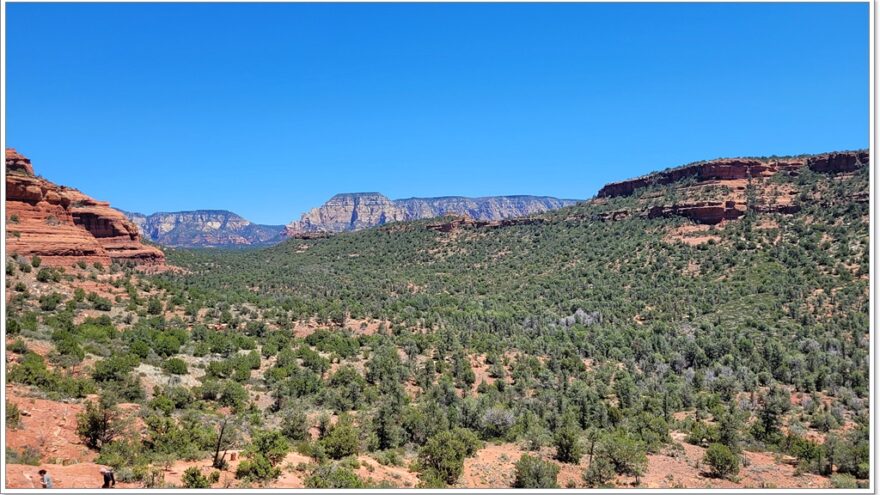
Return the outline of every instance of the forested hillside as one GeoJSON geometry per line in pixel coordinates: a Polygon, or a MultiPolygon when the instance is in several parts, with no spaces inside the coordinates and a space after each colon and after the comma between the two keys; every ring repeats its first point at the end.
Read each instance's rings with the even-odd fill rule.
{"type": "MultiPolygon", "coordinates": [[[[319,239],[294,239],[254,252],[167,249],[168,262],[183,269],[150,277],[115,264],[109,271],[85,266],[35,280],[27,259],[11,263],[6,283],[13,295],[7,322],[12,352],[8,380],[57,400],[101,392],[102,401],[82,410],[79,431],[100,461],[114,465],[133,485],[361,487],[365,486],[554,487],[853,487],[868,477],[869,310],[869,167],[859,156],[842,167],[812,166],[820,162],[767,160],[748,165],[746,177],[690,175],[645,183],[577,205],[501,224],[454,217],[396,224],[319,239]],[[142,437],[132,434],[93,435],[89,415],[124,416],[131,402],[139,405],[142,437]],[[158,466],[165,462],[195,469],[182,479],[165,478],[158,466]],[[107,294],[62,288],[88,282],[110,284],[107,294]],[[215,454],[216,444],[242,455],[233,464],[215,454]],[[53,350],[33,352],[49,340],[53,350]]],[[[725,174],[739,165],[725,162],[725,174]]]]}

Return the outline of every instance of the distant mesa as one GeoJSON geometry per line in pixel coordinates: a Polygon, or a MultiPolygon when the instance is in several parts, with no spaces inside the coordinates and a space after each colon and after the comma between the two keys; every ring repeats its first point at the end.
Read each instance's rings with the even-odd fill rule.
{"type": "Polygon", "coordinates": [[[198,210],[194,211],[160,212],[147,215],[125,211],[126,216],[136,225],[144,238],[161,245],[173,247],[200,248],[209,247],[228,248],[271,245],[283,240],[282,234],[285,227],[281,225],[262,225],[253,223],[232,212],[224,210],[198,210]]]}
{"type": "Polygon", "coordinates": [[[96,200],[75,189],[58,185],[36,175],[30,161],[14,149],[5,149],[6,175],[6,213],[7,231],[6,250],[9,255],[40,256],[47,265],[70,266],[80,261],[90,263],[99,262],[108,266],[112,261],[142,265],[165,266],[165,255],[160,249],[142,243],[137,227],[120,212],[110,207],[109,203],[96,200]]]}
{"type": "Polygon", "coordinates": [[[478,223],[496,222],[540,213],[576,204],[579,200],[537,196],[497,196],[470,198],[457,196],[392,200],[378,192],[337,194],[321,206],[306,213],[298,220],[287,225],[285,232],[286,237],[303,237],[318,233],[334,233],[355,231],[395,222],[401,222],[442,217],[461,217],[478,223]]]}

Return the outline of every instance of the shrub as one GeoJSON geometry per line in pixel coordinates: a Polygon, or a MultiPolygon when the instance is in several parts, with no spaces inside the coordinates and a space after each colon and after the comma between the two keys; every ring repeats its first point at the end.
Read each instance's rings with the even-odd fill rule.
{"type": "Polygon", "coordinates": [[[112,442],[121,432],[123,426],[120,421],[119,412],[114,406],[110,406],[101,401],[88,401],[84,410],[77,415],[77,433],[82,439],[86,446],[97,449],[112,442]]]}
{"type": "Polygon", "coordinates": [[[839,489],[853,489],[858,488],[858,484],[856,480],[852,475],[846,474],[836,474],[831,475],[831,482],[832,488],[839,489]]]}
{"type": "Polygon", "coordinates": [[[184,471],[182,479],[183,486],[186,488],[211,488],[211,483],[208,478],[203,475],[198,467],[192,466],[184,471]]]}
{"type": "Polygon", "coordinates": [[[54,331],[52,337],[52,338],[55,343],[57,353],[62,356],[66,356],[76,362],[79,362],[83,360],[85,356],[85,352],[79,343],[75,335],[67,331],[54,331]]]}
{"type": "Polygon", "coordinates": [[[502,408],[491,408],[484,413],[481,420],[483,431],[485,438],[505,437],[516,422],[516,418],[512,411],[502,408]]]}
{"type": "Polygon", "coordinates": [[[289,450],[289,444],[284,436],[278,431],[258,431],[253,436],[251,445],[245,450],[249,457],[262,456],[266,458],[272,466],[277,465],[287,454],[289,450]]]}
{"type": "Polygon", "coordinates": [[[31,266],[35,268],[36,268],[40,267],[42,259],[37,255],[34,255],[31,260],[31,266]]]}
{"type": "Polygon", "coordinates": [[[638,482],[639,478],[644,472],[647,466],[646,448],[642,442],[621,431],[617,431],[602,444],[601,451],[602,455],[605,455],[614,467],[616,473],[624,475],[634,476],[638,482]]]}
{"type": "Polygon", "coordinates": [[[37,466],[41,464],[42,456],[37,448],[30,446],[25,446],[19,452],[9,447],[6,447],[6,463],[23,464],[37,466]]]}
{"type": "Polygon", "coordinates": [[[111,301],[105,298],[101,297],[96,297],[92,300],[93,308],[99,311],[109,311],[112,309],[112,305],[111,301]]]}
{"type": "Polygon", "coordinates": [[[181,339],[175,334],[168,332],[163,332],[156,335],[154,338],[152,347],[158,355],[165,357],[171,356],[178,353],[182,344],[181,339]]]}
{"type": "Polygon", "coordinates": [[[8,347],[8,351],[18,354],[23,354],[27,353],[29,349],[26,344],[21,338],[17,338],[16,340],[11,343],[8,347]]]}
{"type": "Polygon", "coordinates": [[[8,371],[8,378],[10,382],[23,383],[37,387],[44,391],[54,393],[68,397],[83,397],[94,391],[94,385],[91,381],[74,377],[66,374],[51,372],[46,368],[45,360],[37,354],[29,351],[24,355],[19,363],[8,371]]]}
{"type": "Polygon", "coordinates": [[[58,282],[60,279],[60,275],[58,271],[50,268],[41,268],[37,273],[36,279],[40,282],[45,282],[43,283],[52,282],[58,282]]]}
{"type": "Polygon", "coordinates": [[[5,423],[8,428],[14,429],[18,428],[21,424],[21,411],[15,403],[12,403],[7,400],[6,403],[6,418],[5,423]]]}
{"type": "Polygon", "coordinates": [[[128,374],[138,363],[137,358],[131,354],[122,354],[116,353],[107,358],[101,360],[96,363],[93,373],[93,378],[97,381],[101,382],[112,381],[122,381],[128,374]]]}
{"type": "Polygon", "coordinates": [[[21,324],[16,319],[6,318],[6,332],[7,336],[15,336],[20,334],[21,330],[21,324]]]}
{"type": "Polygon", "coordinates": [[[344,415],[335,426],[331,428],[326,436],[320,441],[327,455],[333,459],[340,459],[357,453],[359,449],[359,441],[357,429],[351,424],[351,420],[344,415]]]}
{"type": "Polygon", "coordinates": [[[474,454],[481,444],[475,434],[469,430],[460,429],[445,431],[430,438],[419,453],[419,461],[425,480],[437,480],[446,484],[453,484],[460,476],[463,470],[464,459],[474,454]]]}
{"type": "Polygon", "coordinates": [[[219,395],[217,398],[218,402],[223,406],[227,406],[232,407],[234,411],[239,411],[245,408],[249,399],[249,395],[246,389],[240,384],[230,380],[225,380],[219,389],[219,395]]]}
{"type": "Polygon", "coordinates": [[[142,359],[146,358],[149,356],[151,349],[148,343],[142,340],[138,340],[130,343],[129,349],[132,353],[142,359]]]}
{"type": "Polygon", "coordinates": [[[712,475],[719,478],[729,478],[736,475],[739,471],[740,467],[740,462],[739,457],[730,450],[727,446],[717,443],[712,443],[706,451],[703,461],[710,467],[712,475]]]}
{"type": "Polygon", "coordinates": [[[236,469],[236,478],[251,482],[266,483],[279,477],[281,473],[280,469],[274,467],[270,461],[263,455],[257,453],[248,459],[241,462],[236,469]]]}
{"type": "Polygon", "coordinates": [[[163,369],[167,372],[171,374],[178,375],[185,375],[188,371],[187,367],[186,362],[179,358],[171,358],[166,360],[163,364],[163,369]]]}
{"type": "Polygon", "coordinates": [[[319,489],[365,488],[368,486],[350,469],[342,466],[332,464],[326,464],[316,468],[306,480],[305,483],[306,488],[319,489]]]}
{"type": "Polygon", "coordinates": [[[157,315],[161,314],[163,309],[162,304],[158,297],[154,296],[149,299],[148,304],[147,310],[148,314],[153,315],[157,315]]]}
{"type": "Polygon", "coordinates": [[[554,444],[556,448],[556,459],[566,463],[577,464],[583,454],[583,450],[580,442],[579,431],[574,425],[568,425],[560,429],[554,437],[554,444]]]}
{"type": "Polygon", "coordinates": [[[95,462],[113,467],[116,471],[124,467],[128,467],[138,471],[138,475],[132,475],[138,479],[149,462],[149,458],[145,454],[144,450],[144,445],[140,438],[136,436],[126,438],[116,439],[110,443],[102,446],[100,453],[95,462]]]}
{"type": "Polygon", "coordinates": [[[560,468],[554,464],[526,454],[521,457],[519,461],[515,464],[515,480],[513,486],[515,488],[558,488],[557,481],[557,476],[560,468]]]}
{"type": "Polygon", "coordinates": [[[376,459],[378,463],[384,466],[403,466],[403,460],[400,456],[397,451],[393,450],[386,450],[380,452],[375,455],[375,459],[376,459]]]}
{"type": "Polygon", "coordinates": [[[281,431],[284,436],[291,440],[298,441],[304,440],[308,438],[308,421],[306,413],[299,408],[288,410],[283,416],[281,424],[281,431]]]}
{"type": "Polygon", "coordinates": [[[601,488],[608,487],[610,481],[614,479],[616,473],[613,465],[607,456],[599,455],[595,455],[590,464],[583,474],[582,478],[588,488],[601,488]]]}
{"type": "Polygon", "coordinates": [[[63,299],[62,295],[56,292],[39,297],[39,301],[41,310],[46,311],[54,311],[63,299]]]}

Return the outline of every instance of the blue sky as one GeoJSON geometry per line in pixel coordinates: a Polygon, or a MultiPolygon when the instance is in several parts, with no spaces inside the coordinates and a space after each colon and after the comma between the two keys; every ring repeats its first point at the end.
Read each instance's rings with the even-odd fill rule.
{"type": "Polygon", "coordinates": [[[416,196],[529,194],[590,198],[605,183],[688,162],[724,156],[793,154],[868,147],[869,137],[869,4],[373,4],[7,4],[7,143],[32,159],[39,174],[125,209],[146,212],[208,208],[229,209],[259,223],[286,223],[338,192],[379,191],[392,198],[416,196]]]}

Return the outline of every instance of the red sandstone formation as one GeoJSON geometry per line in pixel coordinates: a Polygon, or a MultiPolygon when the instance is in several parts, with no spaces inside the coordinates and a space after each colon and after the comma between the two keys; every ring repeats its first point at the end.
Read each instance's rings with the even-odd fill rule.
{"type": "MultiPolygon", "coordinates": [[[[850,152],[834,152],[809,157],[773,160],[743,159],[722,159],[692,164],[619,182],[607,184],[598,193],[599,202],[611,197],[628,196],[645,187],[670,184],[693,178],[694,184],[683,183],[680,188],[683,198],[672,204],[654,205],[646,208],[640,215],[649,218],[682,216],[703,224],[717,224],[727,220],[734,220],[744,215],[748,207],[745,191],[748,184],[765,186],[765,179],[779,173],[796,174],[804,167],[819,173],[845,173],[852,172],[870,163],[868,151],[850,152]],[[710,186],[727,186],[728,193],[713,193],[710,200],[688,200],[691,191],[710,186]]],[[[751,207],[759,213],[795,213],[799,207],[792,203],[793,190],[787,190],[771,204],[756,204],[751,207]]],[[[615,211],[598,215],[596,219],[604,221],[625,218],[634,213],[627,211],[615,211]]],[[[655,195],[646,199],[656,199],[655,195]]]]}
{"type": "Polygon", "coordinates": [[[29,160],[12,149],[6,149],[6,176],[7,254],[27,256],[39,255],[48,265],[69,266],[82,260],[88,263],[100,262],[108,266],[112,261],[131,262],[140,265],[164,265],[164,253],[157,248],[142,244],[138,230],[123,214],[111,208],[109,203],[98,201],[74,189],[57,185],[35,175],[29,160]]]}
{"type": "Polygon", "coordinates": [[[648,186],[669,184],[692,176],[700,183],[714,180],[723,181],[772,176],[780,172],[796,172],[800,167],[807,166],[813,171],[829,173],[850,172],[868,164],[869,156],[867,151],[856,151],[854,152],[836,152],[804,158],[798,158],[775,160],[743,159],[722,159],[695,163],[623,181],[607,184],[596,195],[601,198],[631,195],[637,189],[648,186]]]}
{"type": "Polygon", "coordinates": [[[812,157],[807,160],[807,164],[811,170],[818,172],[829,173],[851,172],[869,163],[869,155],[867,151],[860,151],[858,152],[837,152],[829,153],[812,157]]]}

